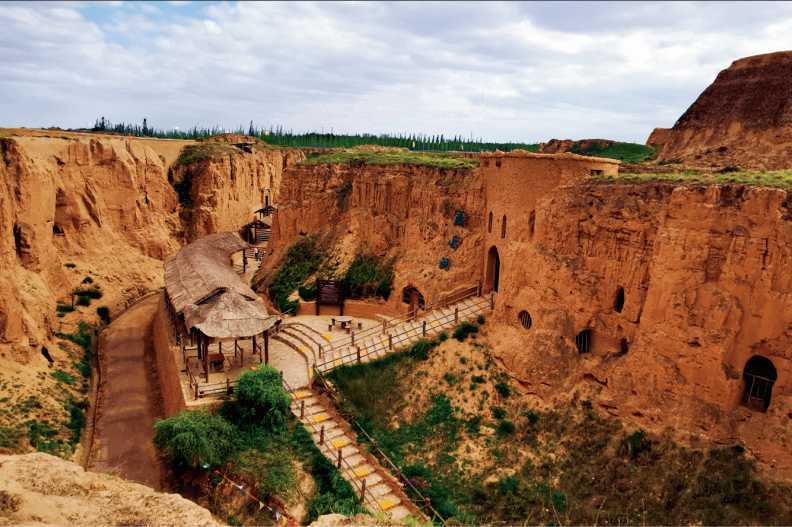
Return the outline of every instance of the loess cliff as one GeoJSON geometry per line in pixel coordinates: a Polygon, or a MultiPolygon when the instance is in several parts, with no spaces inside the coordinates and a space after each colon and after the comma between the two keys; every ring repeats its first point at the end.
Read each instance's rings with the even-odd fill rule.
{"type": "Polygon", "coordinates": [[[788,87],[792,77],[792,51],[784,51],[740,59],[733,62],[730,67],[720,72],[715,80],[680,118],[671,130],[657,129],[646,144],[666,144],[657,159],[662,160],[680,159],[690,166],[709,167],[738,166],[742,168],[764,168],[772,170],[784,169],[792,165],[792,100],[789,95],[788,87]]]}

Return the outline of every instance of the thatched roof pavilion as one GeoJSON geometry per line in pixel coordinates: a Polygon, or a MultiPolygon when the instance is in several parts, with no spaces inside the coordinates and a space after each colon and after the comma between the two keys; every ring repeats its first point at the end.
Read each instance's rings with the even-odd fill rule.
{"type": "Polygon", "coordinates": [[[266,348],[267,344],[267,331],[279,322],[279,317],[269,315],[262,299],[246,284],[232,267],[231,256],[235,253],[248,249],[252,246],[229,231],[204,237],[184,247],[164,262],[164,274],[167,296],[172,308],[172,313],[182,319],[187,332],[199,331],[199,356],[204,355],[204,360],[208,361],[206,352],[201,353],[201,348],[207,349],[207,337],[214,340],[231,340],[253,338],[255,347],[255,337],[264,334],[266,348]]]}

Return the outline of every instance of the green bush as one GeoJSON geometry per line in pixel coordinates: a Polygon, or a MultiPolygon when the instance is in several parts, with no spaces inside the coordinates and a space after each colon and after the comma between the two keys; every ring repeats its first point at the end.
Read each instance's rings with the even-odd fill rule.
{"type": "Polygon", "coordinates": [[[491,409],[493,416],[497,419],[502,419],[506,417],[506,411],[503,409],[498,407],[492,406],[491,409]]]}
{"type": "Polygon", "coordinates": [[[507,476],[499,480],[498,484],[500,492],[504,494],[509,493],[513,494],[517,492],[520,486],[520,480],[516,478],[507,476]]]}
{"type": "Polygon", "coordinates": [[[259,449],[249,448],[240,453],[238,460],[234,463],[234,472],[249,476],[255,480],[258,485],[257,492],[260,499],[273,495],[277,495],[288,500],[296,493],[299,485],[297,470],[294,465],[292,452],[288,448],[272,443],[268,444],[266,449],[259,449]]]}
{"type": "Polygon", "coordinates": [[[73,312],[75,308],[72,305],[68,304],[62,304],[60,303],[56,305],[56,311],[59,313],[63,313],[63,314],[71,312],[73,312]]]}
{"type": "Polygon", "coordinates": [[[170,455],[174,467],[199,467],[203,462],[216,466],[222,465],[233,453],[234,428],[219,416],[211,413],[205,407],[200,409],[191,411],[185,410],[170,418],[156,422],[154,426],[155,432],[154,443],[170,455]]]}
{"type": "Polygon", "coordinates": [[[73,385],[76,379],[73,375],[70,374],[59,369],[58,369],[53,372],[49,374],[55,378],[55,379],[68,385],[73,385]]]}
{"type": "Polygon", "coordinates": [[[512,422],[507,420],[502,420],[499,424],[497,428],[498,432],[502,435],[508,435],[512,434],[515,430],[515,426],[512,422]]]}
{"type": "Polygon", "coordinates": [[[89,306],[91,302],[90,298],[86,296],[79,296],[76,301],[76,305],[81,306],[89,306]]]}
{"type": "Polygon", "coordinates": [[[241,407],[241,414],[248,419],[255,422],[259,425],[275,430],[282,428],[286,421],[286,417],[289,413],[290,399],[283,387],[281,373],[271,365],[261,365],[257,369],[244,372],[239,378],[239,383],[236,390],[238,403],[241,407]]]}
{"type": "Polygon", "coordinates": [[[97,307],[97,314],[102,320],[107,319],[109,319],[110,315],[110,311],[108,307],[106,306],[99,306],[101,307],[97,307]]]}
{"type": "Polygon", "coordinates": [[[289,297],[302,282],[322,268],[329,256],[328,249],[324,244],[320,243],[315,235],[301,237],[291,244],[287,252],[283,265],[274,275],[268,289],[269,297],[278,303],[278,308],[282,313],[291,312],[296,313],[299,303],[295,301],[290,301],[289,297]]]}
{"type": "Polygon", "coordinates": [[[93,283],[93,279],[90,277],[85,277],[82,281],[81,283],[86,284],[88,284],[93,283]]]}
{"type": "Polygon", "coordinates": [[[298,286],[298,293],[301,299],[307,302],[311,301],[315,299],[316,289],[315,283],[308,287],[304,286],[298,286]]]}
{"type": "Polygon", "coordinates": [[[469,335],[473,333],[477,333],[479,329],[478,325],[465,321],[460,324],[453,332],[452,337],[461,342],[465,340],[469,335]]]}
{"type": "Polygon", "coordinates": [[[87,297],[91,299],[98,299],[102,297],[103,293],[95,287],[90,289],[78,289],[73,292],[74,295],[80,297],[87,297]]]}
{"type": "Polygon", "coordinates": [[[479,325],[483,325],[485,322],[485,318],[483,315],[479,315],[476,320],[477,324],[479,325]]]}
{"type": "Polygon", "coordinates": [[[438,341],[441,343],[445,342],[449,338],[448,334],[444,331],[442,331],[438,336],[438,341]]]}
{"type": "Polygon", "coordinates": [[[79,345],[83,348],[83,355],[81,361],[72,363],[85,378],[90,378],[92,374],[91,365],[92,357],[93,327],[82,321],[78,322],[78,329],[77,333],[71,334],[57,332],[55,336],[69,340],[79,345]]]}
{"type": "Polygon", "coordinates": [[[486,382],[486,378],[484,376],[480,376],[475,375],[471,376],[471,380],[473,383],[477,383],[482,384],[486,382]]]}
{"type": "Polygon", "coordinates": [[[510,395],[510,390],[509,386],[505,382],[501,381],[494,385],[495,388],[503,398],[508,398],[510,395]]]}
{"type": "Polygon", "coordinates": [[[387,300],[390,294],[392,285],[394,279],[393,266],[395,262],[395,258],[380,257],[372,253],[358,253],[344,275],[344,281],[351,298],[362,298],[379,296],[387,300]]]}
{"type": "Polygon", "coordinates": [[[76,268],[76,264],[72,263],[67,263],[66,262],[65,267],[73,269],[74,268],[76,268]]]}

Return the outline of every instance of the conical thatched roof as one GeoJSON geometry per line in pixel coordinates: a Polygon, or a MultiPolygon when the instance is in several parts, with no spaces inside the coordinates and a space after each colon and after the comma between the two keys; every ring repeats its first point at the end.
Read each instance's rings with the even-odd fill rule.
{"type": "Polygon", "coordinates": [[[171,303],[177,313],[183,314],[187,329],[195,327],[208,336],[216,338],[243,338],[259,334],[274,325],[278,318],[267,314],[264,303],[251,288],[247,286],[233,268],[230,259],[233,254],[252,246],[230,232],[208,235],[186,246],[164,262],[164,275],[166,287],[171,303]]]}

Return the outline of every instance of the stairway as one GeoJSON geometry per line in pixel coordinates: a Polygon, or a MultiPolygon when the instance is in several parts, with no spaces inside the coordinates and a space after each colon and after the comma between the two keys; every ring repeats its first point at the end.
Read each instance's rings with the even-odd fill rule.
{"type": "Polygon", "coordinates": [[[415,320],[402,322],[387,328],[385,335],[381,331],[369,332],[360,339],[355,339],[355,345],[351,345],[351,340],[343,339],[338,345],[323,347],[324,353],[317,363],[317,369],[324,372],[343,364],[352,364],[358,361],[357,349],[360,348],[360,362],[366,362],[383,357],[387,354],[405,349],[424,336],[424,321],[426,325],[426,338],[434,338],[442,331],[447,331],[464,321],[471,321],[491,309],[492,294],[486,294],[482,296],[465,299],[443,308],[435,309],[415,320]],[[389,335],[391,337],[393,350],[390,349],[389,335]]]}
{"type": "Polygon", "coordinates": [[[375,461],[369,462],[365,453],[365,447],[356,443],[354,433],[346,431],[344,420],[331,409],[327,408],[309,389],[303,388],[291,393],[292,400],[291,410],[309,432],[317,446],[326,458],[338,466],[338,453],[340,449],[342,461],[340,473],[352,486],[359,497],[365,480],[365,498],[361,503],[374,514],[384,512],[391,520],[404,524],[403,520],[409,516],[416,518],[421,525],[428,520],[406,496],[401,489],[401,484],[375,461]]]}

